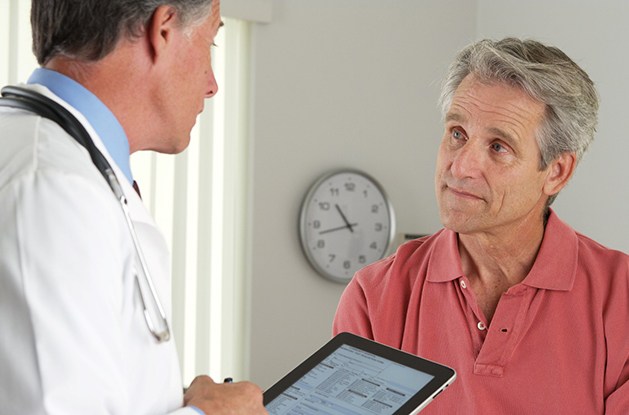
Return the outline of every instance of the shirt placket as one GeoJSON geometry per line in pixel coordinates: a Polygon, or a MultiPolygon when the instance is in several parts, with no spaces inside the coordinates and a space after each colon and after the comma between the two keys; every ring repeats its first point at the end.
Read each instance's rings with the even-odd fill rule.
{"type": "Polygon", "coordinates": [[[488,324],[486,318],[479,308],[475,296],[471,290],[469,280],[464,275],[458,279],[461,294],[466,303],[466,319],[475,358],[474,373],[478,375],[499,377],[503,376],[505,366],[512,355],[523,329],[528,310],[535,290],[522,284],[512,287],[502,295],[490,324],[488,324]]]}
{"type": "Polygon", "coordinates": [[[485,329],[486,335],[474,365],[474,373],[478,375],[502,377],[506,367],[522,334],[534,289],[523,285],[516,285],[503,294],[498,304],[490,325],[485,329]]]}
{"type": "Polygon", "coordinates": [[[468,328],[472,345],[474,356],[478,356],[486,337],[486,319],[478,307],[475,297],[471,289],[471,286],[467,277],[463,276],[457,280],[460,289],[459,291],[460,295],[459,299],[462,303],[461,305],[464,312],[466,324],[468,328]]]}

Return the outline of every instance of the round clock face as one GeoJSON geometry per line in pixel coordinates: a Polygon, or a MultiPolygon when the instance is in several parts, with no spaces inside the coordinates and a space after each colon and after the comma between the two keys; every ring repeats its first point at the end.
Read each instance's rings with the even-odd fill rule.
{"type": "Polygon", "coordinates": [[[315,182],[308,192],[301,207],[300,226],[300,236],[303,249],[312,266],[325,277],[334,281],[344,283],[348,282],[356,271],[364,266],[384,257],[393,236],[395,223],[393,210],[381,186],[373,179],[362,172],[351,170],[342,170],[325,175],[315,182]]]}

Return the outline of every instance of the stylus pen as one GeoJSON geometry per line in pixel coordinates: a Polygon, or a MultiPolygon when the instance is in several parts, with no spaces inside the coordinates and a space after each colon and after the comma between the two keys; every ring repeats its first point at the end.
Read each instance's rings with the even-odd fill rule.
{"type": "Polygon", "coordinates": [[[233,378],[229,377],[227,377],[224,379],[224,383],[231,383],[233,382],[233,378]]]}

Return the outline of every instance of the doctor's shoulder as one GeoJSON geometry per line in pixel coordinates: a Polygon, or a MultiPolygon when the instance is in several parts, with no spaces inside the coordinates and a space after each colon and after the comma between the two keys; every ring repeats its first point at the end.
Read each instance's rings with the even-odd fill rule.
{"type": "Polygon", "coordinates": [[[75,228],[85,233],[76,242],[86,239],[102,226],[102,231],[114,236],[125,232],[119,206],[103,178],[93,164],[87,151],[70,136],[55,122],[26,111],[9,108],[0,108],[0,164],[0,198],[6,210],[12,204],[14,212],[6,213],[41,223],[54,220],[60,221],[65,220],[67,229],[75,228]]]}
{"type": "Polygon", "coordinates": [[[24,175],[41,174],[63,174],[81,176],[94,181],[98,187],[107,188],[105,183],[94,168],[88,153],[56,123],[52,121],[26,111],[3,107],[0,111],[0,146],[4,149],[0,154],[0,188],[10,181],[15,180],[24,175]]]}

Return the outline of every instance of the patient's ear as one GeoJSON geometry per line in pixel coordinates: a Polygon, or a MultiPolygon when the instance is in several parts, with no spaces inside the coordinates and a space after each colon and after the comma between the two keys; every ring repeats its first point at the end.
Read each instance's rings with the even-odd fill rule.
{"type": "Polygon", "coordinates": [[[545,194],[549,196],[559,193],[566,185],[572,176],[576,166],[576,153],[566,152],[559,155],[556,159],[551,162],[547,168],[547,174],[543,189],[545,194]]]}

